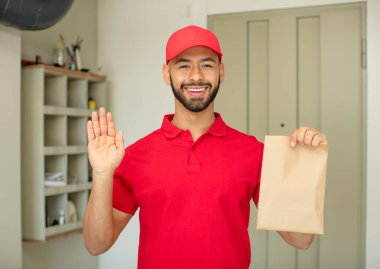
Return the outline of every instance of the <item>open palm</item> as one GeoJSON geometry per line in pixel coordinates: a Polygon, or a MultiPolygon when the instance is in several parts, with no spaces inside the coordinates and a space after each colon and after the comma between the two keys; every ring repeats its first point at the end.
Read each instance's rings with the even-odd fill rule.
{"type": "Polygon", "coordinates": [[[99,173],[112,173],[118,167],[124,156],[124,143],[122,131],[116,133],[114,121],[110,112],[106,113],[105,108],[99,108],[99,119],[97,111],[92,113],[92,120],[88,121],[87,125],[88,145],[89,160],[94,172],[99,173]]]}

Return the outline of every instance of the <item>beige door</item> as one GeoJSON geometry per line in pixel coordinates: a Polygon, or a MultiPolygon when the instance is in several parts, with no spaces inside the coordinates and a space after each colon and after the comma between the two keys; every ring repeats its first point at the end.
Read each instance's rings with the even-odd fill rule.
{"type": "Polygon", "coordinates": [[[262,141],[265,134],[278,135],[288,135],[298,126],[306,125],[315,127],[327,134],[330,143],[329,163],[325,202],[325,235],[317,237],[309,251],[298,251],[288,245],[274,232],[255,231],[256,208],[252,206],[250,226],[252,253],[252,269],[354,269],[363,268],[363,202],[364,178],[363,174],[364,114],[364,64],[364,22],[365,6],[360,4],[330,6],[210,16],[208,22],[210,27],[219,37],[224,55],[226,78],[216,102],[216,110],[222,113],[225,120],[233,127],[256,136],[262,141]]]}

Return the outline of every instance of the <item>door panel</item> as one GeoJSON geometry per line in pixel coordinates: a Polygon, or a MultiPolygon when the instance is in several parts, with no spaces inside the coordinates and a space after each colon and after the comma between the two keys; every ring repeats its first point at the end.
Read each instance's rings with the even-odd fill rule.
{"type": "MultiPolygon", "coordinates": [[[[270,18],[269,45],[269,134],[282,135],[289,135],[296,127],[297,98],[296,97],[297,92],[296,83],[296,39],[294,38],[296,35],[295,21],[293,16],[281,15],[270,18]]],[[[273,269],[290,269],[295,268],[296,262],[296,253],[295,249],[288,246],[278,234],[274,232],[270,232],[268,238],[268,268],[273,269]]],[[[261,89],[257,89],[251,88],[250,91],[261,91],[261,89]]]]}
{"type": "Polygon", "coordinates": [[[268,95],[269,91],[269,21],[252,21],[248,23],[248,83],[248,89],[261,89],[257,90],[248,91],[248,96],[249,100],[248,104],[248,132],[253,133],[260,141],[264,141],[264,137],[268,133],[269,129],[268,123],[269,121],[268,105],[269,99],[268,95]]]}
{"type": "MultiPolygon", "coordinates": [[[[264,141],[264,137],[268,132],[269,128],[268,124],[269,120],[268,106],[269,78],[269,21],[250,21],[248,24],[248,83],[248,89],[261,89],[263,90],[251,91],[247,91],[248,105],[248,133],[254,133],[257,138],[261,141],[264,141]]],[[[254,260],[255,268],[267,268],[268,251],[267,245],[269,233],[265,231],[260,231],[255,229],[255,223],[251,217],[249,228],[250,237],[252,249],[252,260],[254,260]]],[[[256,216],[257,210],[253,203],[251,203],[251,216],[256,216]]]]}
{"type": "MultiPolygon", "coordinates": [[[[269,103],[269,134],[280,135],[288,135],[297,127],[297,84],[296,80],[297,76],[296,38],[296,26],[295,16],[282,15],[274,16],[270,19],[269,46],[269,103]]],[[[249,89],[252,91],[261,89],[249,89]]]]}
{"type": "Polygon", "coordinates": [[[319,17],[301,17],[297,19],[297,39],[298,67],[297,66],[298,75],[298,126],[313,126],[319,129],[320,127],[320,60],[321,56],[320,51],[320,21],[319,17]]]}
{"type": "Polygon", "coordinates": [[[223,111],[222,115],[224,120],[231,123],[230,126],[246,133],[247,127],[247,93],[247,75],[246,70],[247,62],[246,51],[247,37],[245,29],[245,22],[241,20],[226,20],[214,25],[215,32],[217,32],[221,40],[229,40],[229,42],[224,42],[222,49],[224,55],[228,54],[234,57],[223,57],[221,62],[224,62],[225,66],[226,79],[220,88],[215,106],[215,111],[223,111]]]}
{"type": "MultiPolygon", "coordinates": [[[[320,21],[319,17],[297,17],[297,57],[298,61],[297,70],[297,79],[298,81],[297,90],[298,101],[297,126],[312,126],[320,130],[320,43],[320,28],[319,30],[320,21]]],[[[308,251],[297,250],[297,269],[318,269],[318,260],[319,238],[318,236],[308,251]]]]}
{"type": "Polygon", "coordinates": [[[326,236],[321,237],[320,258],[320,268],[345,268],[354,269],[361,268],[361,235],[363,214],[362,209],[363,174],[362,167],[363,119],[362,121],[363,101],[361,71],[361,42],[362,38],[361,21],[361,12],[357,9],[321,13],[321,56],[321,128],[329,137],[329,166],[326,190],[325,223],[325,230],[326,236]]]}
{"type": "Polygon", "coordinates": [[[312,126],[327,134],[329,141],[329,158],[325,205],[325,235],[316,238],[308,251],[298,251],[287,245],[275,232],[255,231],[256,208],[252,206],[249,229],[252,249],[252,263],[250,268],[261,269],[333,269],[340,268],[355,269],[363,267],[362,251],[363,227],[363,160],[364,126],[361,57],[361,47],[364,30],[363,18],[365,4],[352,4],[272,11],[264,11],[236,14],[209,16],[209,28],[213,30],[220,40],[226,66],[226,82],[221,87],[221,94],[216,100],[217,110],[221,112],[227,123],[241,131],[252,134],[262,141],[265,135],[289,135],[298,126],[312,126]]]}

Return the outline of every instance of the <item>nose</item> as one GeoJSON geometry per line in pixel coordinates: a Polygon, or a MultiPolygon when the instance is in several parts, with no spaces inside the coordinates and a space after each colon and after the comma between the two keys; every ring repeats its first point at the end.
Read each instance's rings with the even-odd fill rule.
{"type": "Polygon", "coordinates": [[[203,74],[201,68],[197,66],[194,66],[191,70],[190,76],[190,80],[193,81],[202,81],[204,77],[203,78],[203,74]]]}

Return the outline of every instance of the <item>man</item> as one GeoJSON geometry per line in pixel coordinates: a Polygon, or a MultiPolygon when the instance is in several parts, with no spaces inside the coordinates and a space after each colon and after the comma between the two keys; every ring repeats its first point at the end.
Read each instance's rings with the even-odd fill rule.
{"type": "MultiPolygon", "coordinates": [[[[249,203],[251,198],[258,204],[263,145],[253,137],[242,133],[227,126],[220,115],[214,112],[214,99],[224,78],[224,66],[218,40],[212,32],[196,26],[189,26],[175,32],[168,40],[166,50],[166,62],[163,66],[163,78],[167,85],[171,85],[175,98],[175,115],[165,115],[161,128],[138,141],[124,150],[122,132],[116,133],[112,115],[101,108],[98,116],[95,111],[87,126],[89,142],[89,157],[93,170],[93,187],[84,219],[83,231],[87,249],[95,256],[108,250],[114,243],[137,209],[140,208],[140,238],[138,264],[139,269],[159,268],[168,269],[205,268],[248,269],[250,262],[250,244],[247,230],[249,218],[249,203]]],[[[302,127],[293,132],[290,137],[289,145],[294,147],[297,143],[316,147],[321,143],[327,143],[326,136],[312,128],[302,127]]],[[[302,249],[307,249],[313,240],[314,235],[279,231],[278,233],[292,246],[302,249]]]]}

